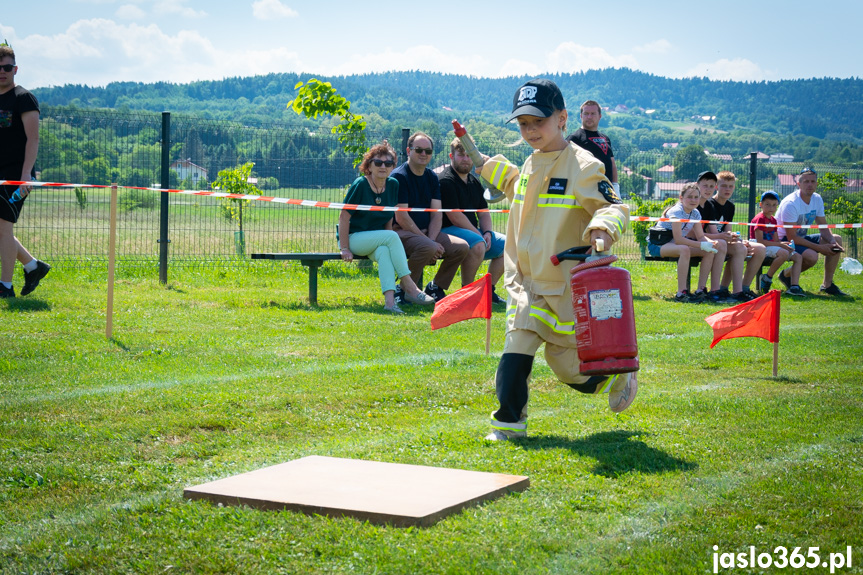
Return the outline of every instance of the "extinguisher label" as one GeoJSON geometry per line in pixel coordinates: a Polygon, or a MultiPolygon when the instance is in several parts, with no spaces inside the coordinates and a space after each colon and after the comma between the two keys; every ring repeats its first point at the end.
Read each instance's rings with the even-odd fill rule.
{"type": "Polygon", "coordinates": [[[598,290],[589,292],[589,304],[591,317],[597,320],[604,320],[614,318],[621,318],[623,309],[622,302],[620,295],[620,290],[616,289],[598,290]]]}

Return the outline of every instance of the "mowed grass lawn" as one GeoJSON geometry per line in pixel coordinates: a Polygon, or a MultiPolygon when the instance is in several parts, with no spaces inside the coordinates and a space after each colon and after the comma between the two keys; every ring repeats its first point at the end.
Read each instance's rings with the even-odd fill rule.
{"type": "MultiPolygon", "coordinates": [[[[584,396],[559,383],[541,359],[533,373],[529,439],[502,444],[483,442],[494,406],[494,375],[503,343],[503,312],[495,309],[491,356],[484,356],[485,322],[475,319],[432,333],[427,310],[411,308],[403,318],[384,314],[375,272],[335,262],[321,270],[318,307],[308,306],[305,267],[259,262],[244,269],[171,270],[168,286],[158,284],[156,270],[118,275],[113,340],[105,339],[106,272],[55,269],[32,295],[0,304],[0,573],[491,573],[712,573],[715,553],[775,553],[774,548],[818,547],[821,558],[852,548],[852,565],[836,573],[863,573],[863,276],[837,275],[837,282],[855,298],[782,299],[780,377],[771,378],[772,344],[753,338],[725,341],[710,350],[711,330],[702,319],[720,307],[672,303],[673,268],[660,265],[633,269],[641,364],[637,402],[623,414],[611,414],[605,396],[584,396]],[[286,512],[270,512],[184,500],[183,488],[310,455],[319,455],[528,475],[531,488],[458,513],[428,528],[400,528],[286,512]]],[[[814,569],[735,569],[722,572],[829,572],[821,566],[814,569]]],[[[820,269],[804,275],[803,288],[817,293],[820,269]]]]}

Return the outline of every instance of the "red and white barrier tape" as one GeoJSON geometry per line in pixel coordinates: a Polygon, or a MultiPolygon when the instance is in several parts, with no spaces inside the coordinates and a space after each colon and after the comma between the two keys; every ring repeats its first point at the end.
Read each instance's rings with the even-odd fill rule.
{"type": "MultiPolygon", "coordinates": [[[[400,212],[468,212],[491,213],[509,213],[507,209],[461,209],[403,208],[384,206],[361,205],[275,197],[259,195],[232,194],[223,192],[155,188],[151,187],[119,186],[127,189],[131,189],[231,199],[263,201],[309,207],[366,211],[400,212]]],[[[630,222],[656,222],[716,224],[754,227],[756,225],[749,222],[731,222],[707,220],[696,220],[643,216],[630,216],[630,222]]],[[[64,188],[111,188],[111,185],[79,184],[48,182],[1,180],[0,185],[9,186],[19,186],[23,185],[35,187],[64,188]]],[[[788,229],[840,229],[863,228],[863,223],[788,225],[759,224],[764,227],[782,227],[788,229]]]]}

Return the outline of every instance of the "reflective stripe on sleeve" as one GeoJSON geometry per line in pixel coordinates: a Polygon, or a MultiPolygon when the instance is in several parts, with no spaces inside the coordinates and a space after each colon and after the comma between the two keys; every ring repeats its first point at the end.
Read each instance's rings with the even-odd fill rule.
{"type": "Polygon", "coordinates": [[[617,228],[617,229],[620,234],[624,234],[625,224],[623,219],[621,216],[613,214],[596,214],[592,219],[591,224],[587,227],[591,228],[595,228],[594,221],[598,220],[606,222],[617,228]]]}
{"type": "Polygon", "coordinates": [[[495,166],[491,176],[490,182],[495,188],[502,189],[505,178],[507,173],[509,169],[509,164],[501,162],[495,166]]]}

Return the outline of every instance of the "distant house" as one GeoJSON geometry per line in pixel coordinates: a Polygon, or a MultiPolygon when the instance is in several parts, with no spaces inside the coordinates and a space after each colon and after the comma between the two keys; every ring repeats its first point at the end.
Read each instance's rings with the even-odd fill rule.
{"type": "Polygon", "coordinates": [[[687,184],[683,182],[677,182],[673,183],[669,182],[657,182],[654,186],[654,199],[661,201],[671,197],[678,198],[683,187],[687,184]]]}
{"type": "Polygon", "coordinates": [[[671,165],[665,165],[657,170],[657,175],[658,179],[665,180],[672,180],[674,177],[674,167],[671,165]]]}
{"type": "Polygon", "coordinates": [[[204,168],[193,163],[189,158],[185,160],[177,160],[170,164],[170,168],[176,172],[180,181],[183,181],[189,178],[196,183],[200,181],[208,181],[207,177],[208,171],[204,168]]]}
{"type": "Polygon", "coordinates": [[[797,187],[795,174],[778,174],[775,179],[774,184],[774,191],[782,197],[783,197],[795,191],[797,187]]]}
{"type": "Polygon", "coordinates": [[[673,143],[663,143],[662,146],[665,149],[675,149],[679,147],[679,143],[675,142],[671,142],[673,143]]]}
{"type": "MultiPolygon", "coordinates": [[[[756,152],[756,158],[759,160],[769,160],[770,156],[764,153],[759,151],[760,152],[756,152]]],[[[740,158],[744,160],[749,160],[750,158],[750,154],[747,154],[743,156],[740,158]]]]}
{"type": "Polygon", "coordinates": [[[768,158],[768,163],[791,163],[794,159],[793,155],[783,153],[774,154],[770,155],[769,160],[768,158]]]}
{"type": "Polygon", "coordinates": [[[628,111],[628,107],[623,104],[619,104],[614,107],[613,111],[617,113],[627,113],[628,111]]]}

